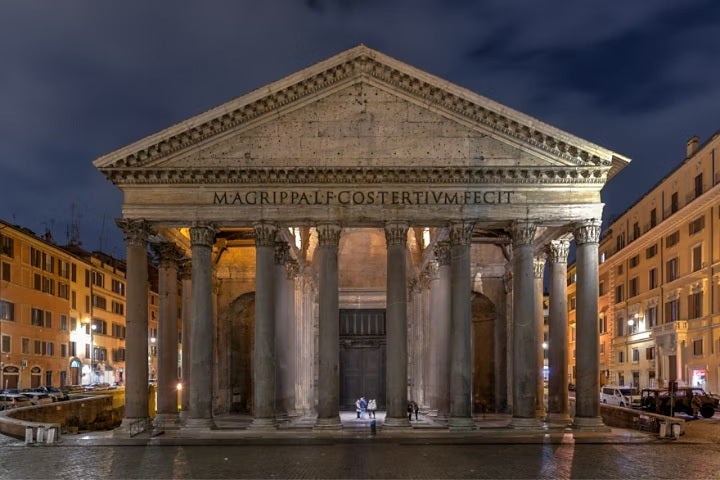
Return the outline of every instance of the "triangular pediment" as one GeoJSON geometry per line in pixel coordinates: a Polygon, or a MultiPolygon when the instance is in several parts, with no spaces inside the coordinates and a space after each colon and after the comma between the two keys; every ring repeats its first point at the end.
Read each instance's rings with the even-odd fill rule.
{"type": "Polygon", "coordinates": [[[630,160],[460,87],[456,86],[361,45],[130,145],[97,159],[94,164],[115,182],[133,172],[148,170],[287,168],[389,167],[548,168],[556,172],[564,170],[594,170],[583,175],[605,180],[630,160]]]}

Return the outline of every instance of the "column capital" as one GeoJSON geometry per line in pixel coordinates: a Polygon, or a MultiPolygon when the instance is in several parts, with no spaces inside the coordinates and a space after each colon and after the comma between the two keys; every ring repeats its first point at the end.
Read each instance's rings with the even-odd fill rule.
{"type": "Polygon", "coordinates": [[[474,228],[474,222],[454,222],[449,225],[448,231],[451,245],[470,245],[472,238],[472,232],[474,228]]]}
{"type": "Polygon", "coordinates": [[[548,260],[552,263],[567,263],[570,241],[568,240],[551,240],[549,244],[546,247],[546,252],[548,256],[548,260]]]}
{"type": "Polygon", "coordinates": [[[290,248],[287,242],[281,241],[274,241],[274,263],[277,265],[284,265],[290,259],[289,250],[290,248]]]}
{"type": "Polygon", "coordinates": [[[190,229],[191,246],[195,246],[197,245],[202,246],[212,247],[215,241],[216,230],[212,224],[195,224],[190,229]]]}
{"type": "Polygon", "coordinates": [[[599,242],[601,227],[601,221],[597,219],[588,219],[584,221],[576,223],[574,227],[574,235],[577,245],[589,243],[597,243],[599,242]]]}
{"type": "Polygon", "coordinates": [[[512,239],[512,243],[513,247],[516,247],[524,245],[532,245],[535,235],[537,227],[536,224],[531,222],[516,221],[511,224],[510,232],[512,239]]]}
{"type": "Polygon", "coordinates": [[[451,259],[450,243],[447,241],[442,241],[437,243],[434,247],[433,252],[436,260],[439,266],[446,266],[450,265],[451,259]]]}
{"type": "Polygon", "coordinates": [[[385,224],[384,228],[387,245],[404,245],[407,241],[407,234],[409,227],[408,222],[396,221],[392,221],[385,224]]]}
{"type": "Polygon", "coordinates": [[[254,230],[255,242],[255,247],[275,247],[276,236],[278,228],[275,224],[264,222],[260,222],[253,225],[254,230]]]}
{"type": "Polygon", "coordinates": [[[336,223],[321,223],[316,225],[316,229],[318,234],[318,242],[320,246],[338,246],[342,230],[341,226],[336,223]]]}
{"type": "Polygon", "coordinates": [[[145,247],[148,237],[155,232],[154,231],[150,223],[142,219],[132,219],[123,218],[119,219],[116,219],[116,224],[124,233],[124,238],[127,246],[140,246],[145,247]]]}
{"type": "Polygon", "coordinates": [[[151,247],[153,251],[159,258],[159,266],[162,268],[168,268],[174,266],[178,267],[178,264],[183,257],[183,251],[172,242],[159,242],[161,243],[152,244],[151,247]]]}
{"type": "Polygon", "coordinates": [[[439,276],[440,263],[436,260],[432,260],[427,264],[425,268],[427,273],[428,281],[434,280],[438,280],[439,276]]]}
{"type": "Polygon", "coordinates": [[[533,266],[534,278],[538,279],[543,277],[544,270],[545,264],[545,257],[534,257],[533,262],[533,266]]]}

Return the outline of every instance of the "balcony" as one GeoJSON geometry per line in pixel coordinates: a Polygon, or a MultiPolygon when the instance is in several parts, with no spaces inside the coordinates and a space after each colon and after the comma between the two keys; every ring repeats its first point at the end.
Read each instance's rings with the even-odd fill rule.
{"type": "Polygon", "coordinates": [[[680,320],[680,321],[671,322],[660,325],[653,328],[653,335],[659,335],[671,333],[686,333],[688,329],[688,322],[680,320]]]}

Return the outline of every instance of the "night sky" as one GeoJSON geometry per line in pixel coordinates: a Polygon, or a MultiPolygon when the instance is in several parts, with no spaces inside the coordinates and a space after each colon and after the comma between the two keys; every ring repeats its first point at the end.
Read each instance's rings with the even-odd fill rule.
{"type": "Polygon", "coordinates": [[[385,54],[632,159],[632,163],[604,187],[605,221],[623,212],[685,159],[686,140],[698,134],[701,144],[720,128],[720,2],[716,0],[489,0],[343,0],[67,1],[0,0],[0,219],[32,229],[39,235],[49,229],[58,243],[66,243],[71,222],[78,224],[82,246],[124,257],[126,249],[113,219],[120,217],[121,193],[92,166],[93,159],[362,43],[385,54]]]}

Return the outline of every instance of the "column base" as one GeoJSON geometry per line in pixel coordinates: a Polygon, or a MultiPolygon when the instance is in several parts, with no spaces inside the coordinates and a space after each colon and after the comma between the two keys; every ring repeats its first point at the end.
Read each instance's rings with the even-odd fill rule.
{"type": "Polygon", "coordinates": [[[216,426],[212,418],[187,418],[184,424],[182,425],[181,430],[191,432],[195,431],[208,430],[214,430],[216,426]]]}
{"type": "Polygon", "coordinates": [[[340,430],[343,428],[342,423],[339,416],[335,417],[327,418],[318,418],[313,428],[315,430],[340,430]]]}
{"type": "Polygon", "coordinates": [[[464,431],[470,431],[476,429],[475,423],[472,418],[462,417],[450,417],[448,424],[449,429],[451,432],[464,431]]]}
{"type": "Polygon", "coordinates": [[[153,427],[157,430],[172,430],[180,428],[179,414],[169,413],[159,413],[153,422],[153,427]]]}
{"type": "Polygon", "coordinates": [[[543,429],[543,423],[540,419],[536,418],[532,418],[512,417],[509,427],[514,429],[523,430],[539,430],[543,429]]]}
{"type": "Polygon", "coordinates": [[[411,428],[411,424],[407,417],[404,416],[399,418],[395,417],[386,417],[382,425],[382,428],[385,429],[408,428],[407,429],[411,428]]]}
{"type": "Polygon", "coordinates": [[[143,432],[149,432],[152,427],[152,420],[148,417],[140,417],[136,418],[123,418],[119,427],[113,430],[113,437],[128,438],[143,432]]]}
{"type": "Polygon", "coordinates": [[[554,426],[569,426],[572,424],[573,420],[568,413],[549,413],[546,421],[554,426]]]}
{"type": "Polygon", "coordinates": [[[248,430],[275,431],[277,428],[277,423],[275,418],[257,418],[256,416],[247,428],[248,430]]]}
{"type": "Polygon", "coordinates": [[[607,432],[611,431],[610,427],[606,426],[603,422],[601,416],[595,417],[578,417],[576,416],[572,424],[572,428],[579,431],[600,432],[607,432]]]}

